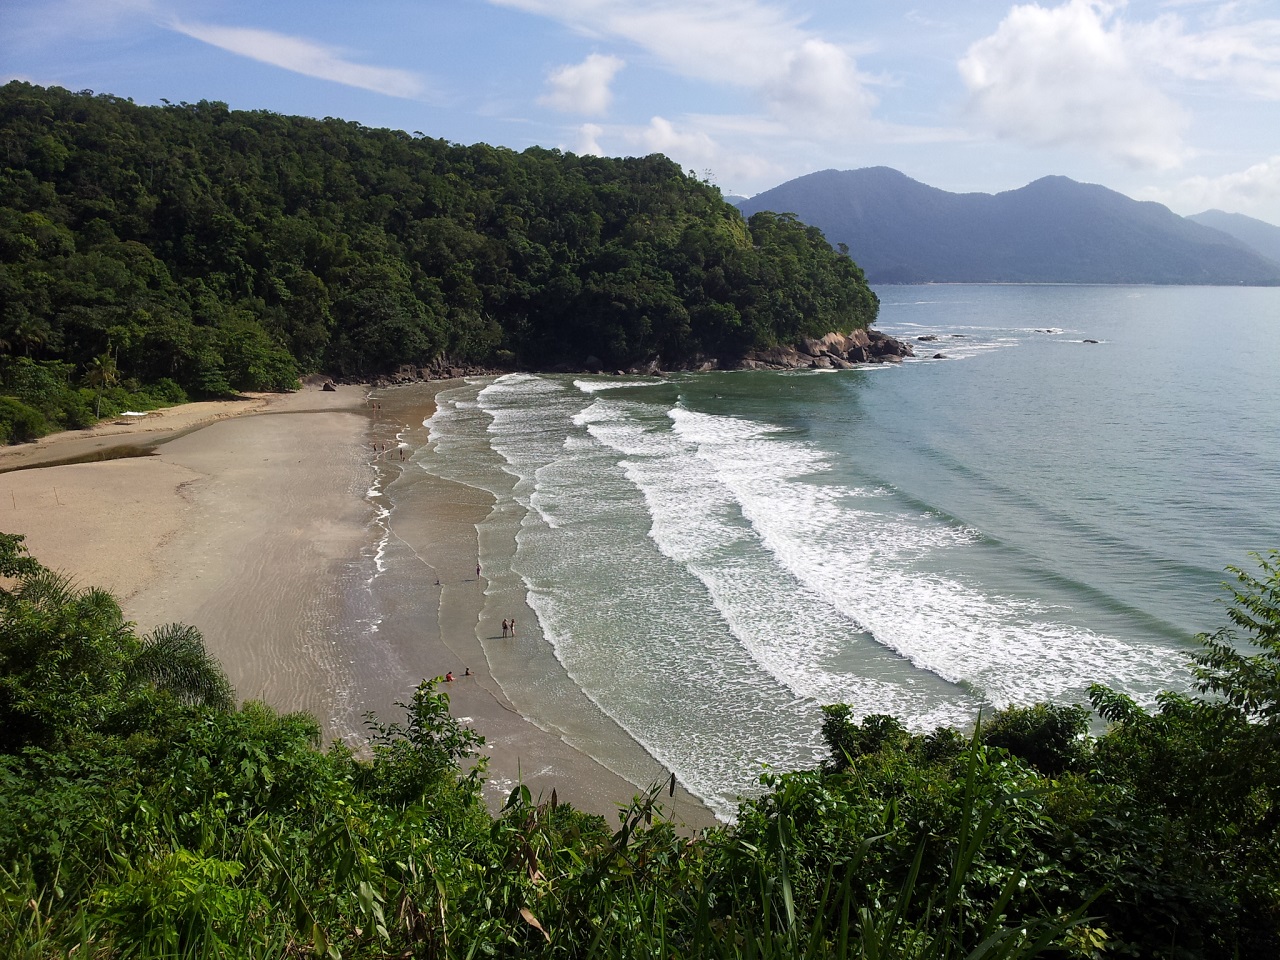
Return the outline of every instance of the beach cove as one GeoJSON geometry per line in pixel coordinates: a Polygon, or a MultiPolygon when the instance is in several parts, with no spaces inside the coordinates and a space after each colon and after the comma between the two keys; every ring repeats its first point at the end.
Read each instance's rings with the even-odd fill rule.
{"type": "MultiPolygon", "coordinates": [[[[487,799],[497,805],[521,781],[537,796],[556,790],[560,800],[614,820],[619,805],[670,774],[588,702],[570,704],[575,719],[547,728],[523,716],[503,691],[504,674],[529,677],[536,668],[511,640],[501,670],[490,670],[484,645],[501,637],[500,621],[486,618],[492,584],[477,575],[477,527],[493,505],[482,492],[416,471],[407,457],[428,439],[424,422],[431,414],[435,384],[369,398],[366,387],[341,386],[333,393],[311,386],[296,393],[168,408],[141,419],[57,435],[0,452],[0,483],[10,500],[0,531],[23,534],[33,556],[82,585],[108,588],[142,632],[173,620],[194,625],[225,668],[241,700],[262,700],[279,710],[308,712],[320,721],[325,739],[362,744],[366,711],[386,722],[403,719],[395,703],[407,701],[421,679],[452,673],[451,710],[486,737],[487,799]],[[377,581],[390,572],[382,557],[390,546],[414,552],[415,565],[395,571],[396,590],[377,581]],[[419,506],[403,524],[379,505],[389,489],[419,506]],[[618,760],[608,769],[566,741],[566,733],[618,760]]],[[[680,789],[668,804],[675,817],[697,827],[713,821],[707,808],[680,789]]],[[[519,608],[515,596],[493,602],[519,608]]],[[[523,624],[535,619],[512,609],[523,624]]]]}

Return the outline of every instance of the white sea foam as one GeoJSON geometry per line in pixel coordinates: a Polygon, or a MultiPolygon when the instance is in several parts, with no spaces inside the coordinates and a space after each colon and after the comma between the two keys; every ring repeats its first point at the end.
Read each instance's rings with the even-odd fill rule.
{"type": "MultiPolygon", "coordinates": [[[[591,434],[626,456],[621,467],[642,492],[652,519],[650,535],[664,554],[683,565],[704,584],[734,636],[762,668],[796,695],[827,703],[840,701],[854,704],[860,713],[890,713],[912,717],[923,726],[962,719],[964,709],[949,707],[939,712],[915,690],[898,681],[831,666],[843,654],[871,672],[884,670],[879,651],[854,636],[856,625],[777,564],[752,527],[744,522],[738,503],[712,464],[697,455],[696,442],[667,431],[644,429],[628,416],[627,405],[595,403],[583,419],[591,424],[591,434]]],[[[778,428],[730,418],[716,418],[716,433],[730,443],[741,443],[783,432],[778,428]]],[[[806,469],[821,468],[820,458],[806,464],[806,469]]]]}
{"type": "Polygon", "coordinates": [[[569,675],[590,699],[723,815],[739,793],[750,791],[761,763],[785,769],[810,764],[821,755],[817,702],[850,702],[859,713],[892,713],[917,728],[966,723],[981,705],[1078,698],[1088,682],[1103,681],[1140,696],[1181,674],[1181,657],[1163,649],[1120,641],[1070,623],[1070,614],[1027,599],[996,595],[952,570],[967,569],[963,554],[981,543],[980,533],[905,502],[885,484],[850,482],[850,469],[795,428],[693,411],[610,390],[582,389],[583,382],[514,374],[482,386],[442,391],[428,424],[435,471],[486,489],[523,507],[512,570],[523,579],[542,634],[569,675]]]}
{"type": "Polygon", "coordinates": [[[1080,694],[1094,680],[1145,687],[1153,680],[1170,681],[1181,673],[1181,658],[1168,650],[1126,642],[1052,619],[1040,604],[1027,600],[989,595],[959,578],[929,571],[923,563],[973,541],[972,533],[907,510],[861,508],[861,492],[813,481],[812,474],[825,466],[823,457],[799,442],[745,437],[741,423],[723,424],[723,418],[677,410],[672,412],[676,432],[693,442],[740,504],[743,513],[782,567],[827,603],[914,664],[950,681],[972,685],[998,706],[1080,694]]]}
{"type": "Polygon", "coordinates": [[[577,380],[573,381],[575,387],[582,392],[587,394],[624,388],[658,386],[666,384],[666,380],[641,380],[629,379],[627,380],[577,380]]]}
{"type": "Polygon", "coordinates": [[[579,392],[571,404],[539,390],[539,402],[500,393],[487,394],[491,442],[517,480],[514,495],[530,506],[521,526],[514,568],[525,581],[542,633],[579,687],[690,788],[724,814],[731,812],[736,796],[754,785],[760,763],[789,767],[813,762],[818,752],[816,707],[775,682],[740,648],[702,584],[659,552],[645,534],[651,522],[648,507],[619,464],[616,451],[594,440],[586,425],[608,414],[608,406],[579,392]],[[664,705],[679,702],[679,711],[664,705]]]}

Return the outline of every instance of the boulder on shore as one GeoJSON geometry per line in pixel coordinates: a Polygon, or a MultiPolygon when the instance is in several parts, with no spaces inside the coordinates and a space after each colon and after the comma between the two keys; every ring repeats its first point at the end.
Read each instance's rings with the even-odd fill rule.
{"type": "Polygon", "coordinates": [[[915,357],[914,350],[910,344],[875,330],[859,329],[848,335],[833,332],[819,339],[805,339],[792,346],[779,346],[749,353],[738,362],[737,369],[847,369],[859,364],[897,362],[906,357],[915,357]]]}

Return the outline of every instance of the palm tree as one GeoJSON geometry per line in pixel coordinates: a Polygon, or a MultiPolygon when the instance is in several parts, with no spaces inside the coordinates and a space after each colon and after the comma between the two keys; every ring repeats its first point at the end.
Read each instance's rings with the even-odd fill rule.
{"type": "Polygon", "coordinates": [[[0,753],[14,753],[27,746],[54,747],[84,729],[92,729],[119,704],[124,666],[135,656],[139,645],[113,596],[103,590],[78,588],[68,575],[36,565],[20,571],[17,585],[0,595],[0,753]]]}
{"type": "Polygon", "coordinates": [[[128,684],[148,683],[157,689],[168,692],[184,703],[220,710],[232,710],[236,703],[234,690],[217,660],[209,654],[199,631],[190,625],[171,623],[159,627],[142,639],[142,648],[125,669],[128,684]]]}
{"type": "Polygon", "coordinates": [[[21,347],[23,355],[29,357],[33,348],[43,346],[51,339],[52,331],[47,322],[40,319],[29,317],[24,317],[12,325],[5,335],[7,347],[15,349],[21,347]]]}
{"type": "Polygon", "coordinates": [[[95,418],[100,417],[100,406],[103,392],[109,386],[114,386],[119,380],[119,374],[115,359],[108,348],[107,352],[93,359],[89,364],[86,379],[90,386],[96,386],[98,391],[95,407],[95,418]]]}

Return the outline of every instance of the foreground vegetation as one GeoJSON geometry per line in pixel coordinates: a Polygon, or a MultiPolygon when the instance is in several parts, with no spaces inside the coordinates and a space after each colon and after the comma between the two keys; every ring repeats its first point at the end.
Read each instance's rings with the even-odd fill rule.
{"type": "Polygon", "coordinates": [[[240,706],[194,629],[173,624],[140,638],[107,593],[74,587],[27,556],[18,537],[0,537],[0,792],[0,954],[7,958],[438,957],[498,956],[976,958],[1025,956],[1195,958],[1277,956],[1280,941],[1280,552],[1261,558],[1258,574],[1238,570],[1228,613],[1235,629],[1204,636],[1194,665],[1203,696],[1165,694],[1152,714],[1104,687],[1092,690],[1092,705],[1110,725],[1102,736],[1088,737],[1086,707],[1044,705],[1000,711],[971,736],[947,729],[913,736],[891,717],[855,718],[848,706],[827,707],[824,732],[832,754],[823,768],[769,777],[763,797],[742,803],[736,825],[685,837],[661,815],[661,789],[637,798],[614,825],[518,787],[498,814],[481,801],[483,767],[470,764],[480,738],[448,715],[447,698],[428,683],[418,689],[399,724],[370,720],[371,753],[360,758],[338,744],[321,751],[315,721],[250,702],[240,706]]]}
{"type": "Polygon", "coordinates": [[[0,356],[29,362],[0,364],[0,428],[21,440],[42,425],[79,426],[98,402],[113,413],[139,391],[208,396],[235,390],[286,389],[312,370],[359,377],[432,362],[532,368],[597,361],[610,370],[657,361],[673,368],[703,357],[735,359],[750,350],[867,326],[879,307],[859,268],[794,218],[765,213],[746,221],[717,191],[661,156],[619,159],[463,145],[345,122],[236,111],[214,102],[142,108],[122,98],[12,82],[0,88],[0,356]]]}

